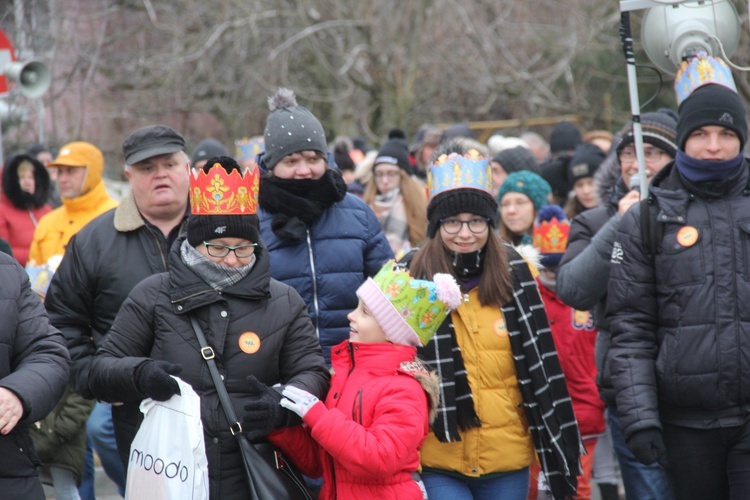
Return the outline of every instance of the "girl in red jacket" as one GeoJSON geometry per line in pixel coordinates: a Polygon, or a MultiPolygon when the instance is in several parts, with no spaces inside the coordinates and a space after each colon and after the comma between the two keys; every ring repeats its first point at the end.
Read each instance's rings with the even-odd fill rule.
{"type": "Polygon", "coordinates": [[[348,315],[351,328],[350,339],[332,348],[331,359],[334,372],[325,405],[314,396],[299,388],[286,385],[280,405],[301,416],[305,425],[284,429],[269,435],[270,440],[278,446],[310,477],[325,477],[320,499],[423,499],[424,494],[417,474],[420,448],[429,430],[429,423],[437,403],[438,379],[416,359],[416,347],[426,344],[449,312],[460,304],[461,294],[455,280],[447,274],[433,276],[435,281],[417,280],[389,261],[375,277],[367,280],[356,292],[359,299],[358,307],[348,315]]]}

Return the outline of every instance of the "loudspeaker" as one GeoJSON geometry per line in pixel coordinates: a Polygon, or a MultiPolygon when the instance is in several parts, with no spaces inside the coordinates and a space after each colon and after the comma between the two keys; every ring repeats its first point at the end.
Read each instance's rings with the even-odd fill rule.
{"type": "Polygon", "coordinates": [[[44,94],[49,87],[51,80],[51,74],[47,66],[42,62],[34,59],[27,61],[13,62],[5,66],[4,73],[7,78],[18,85],[22,94],[28,98],[37,98],[44,94]]]}

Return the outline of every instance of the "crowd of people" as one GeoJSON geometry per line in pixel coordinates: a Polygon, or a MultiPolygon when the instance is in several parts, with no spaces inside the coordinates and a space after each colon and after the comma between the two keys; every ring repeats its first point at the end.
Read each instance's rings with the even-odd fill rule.
{"type": "Polygon", "coordinates": [[[0,483],[11,498],[44,498],[43,481],[59,499],[94,499],[95,455],[121,495],[127,494],[132,442],[144,421],[141,403],[182,397],[178,377],[199,395],[209,499],[249,498],[254,490],[242,443],[271,448],[305,475],[304,488],[311,498],[476,499],[589,499],[653,499],[743,498],[750,489],[748,438],[750,426],[750,326],[745,297],[750,294],[750,170],[743,153],[747,139],[745,108],[724,62],[704,54],[684,63],[677,78],[678,109],[647,112],[614,133],[562,122],[554,126],[548,141],[534,131],[479,142],[465,123],[446,129],[424,124],[409,142],[406,132],[394,128],[376,149],[360,138],[340,137],[327,141],[324,124],[285,87],[272,94],[264,134],[237,143],[237,156],[218,140],[206,137],[190,152],[182,133],[161,123],[134,129],[121,144],[130,191],[115,201],[103,184],[104,155],[95,145],[76,139],[53,153],[39,145],[9,157],[3,169],[0,202],[0,308],[4,314],[0,375],[0,483]],[[640,183],[646,180],[648,197],[641,199],[640,183]]]}

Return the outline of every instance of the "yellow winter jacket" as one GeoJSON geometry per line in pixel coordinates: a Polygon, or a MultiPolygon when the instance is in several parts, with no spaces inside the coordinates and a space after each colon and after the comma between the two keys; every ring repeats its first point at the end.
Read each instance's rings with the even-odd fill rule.
{"type": "Polygon", "coordinates": [[[51,256],[64,254],[65,247],[71,238],[89,222],[99,215],[117,206],[117,201],[110,197],[99,174],[98,183],[80,197],[62,199],[62,205],[41,218],[35,230],[30,250],[29,261],[33,260],[38,265],[46,263],[51,256]]]}
{"type": "Polygon", "coordinates": [[[518,470],[529,466],[534,462],[536,455],[522,403],[522,397],[518,386],[508,333],[499,307],[481,306],[476,288],[468,293],[468,301],[464,300],[459,308],[451,313],[451,317],[466,369],[477,415],[482,423],[481,427],[460,431],[461,442],[440,443],[432,431],[428,436],[421,451],[421,466],[456,472],[473,478],[492,473],[518,470]]]}

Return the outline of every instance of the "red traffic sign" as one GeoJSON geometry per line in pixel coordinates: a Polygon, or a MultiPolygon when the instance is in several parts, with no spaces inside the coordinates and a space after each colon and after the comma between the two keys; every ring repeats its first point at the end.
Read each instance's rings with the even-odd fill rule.
{"type": "Polygon", "coordinates": [[[7,95],[9,91],[9,82],[4,73],[6,67],[11,63],[15,61],[15,57],[12,43],[9,40],[4,31],[0,30],[0,97],[7,95]]]}

